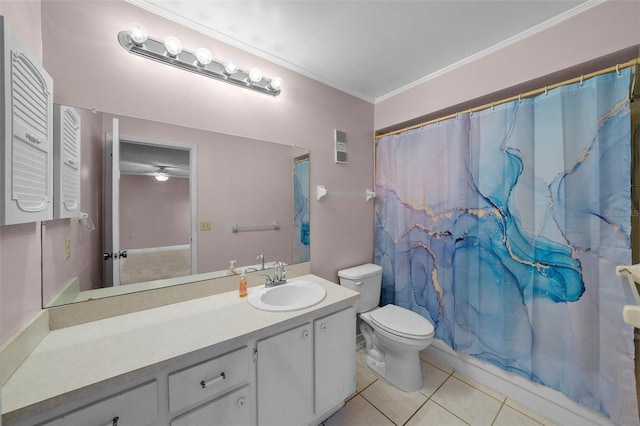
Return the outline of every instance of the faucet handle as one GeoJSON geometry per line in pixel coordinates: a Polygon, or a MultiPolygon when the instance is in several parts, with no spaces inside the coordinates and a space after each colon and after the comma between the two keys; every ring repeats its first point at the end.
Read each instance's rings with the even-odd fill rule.
{"type": "Polygon", "coordinates": [[[268,287],[272,285],[274,281],[272,279],[269,275],[265,274],[259,274],[262,276],[266,277],[265,287],[266,286],[268,287]]]}

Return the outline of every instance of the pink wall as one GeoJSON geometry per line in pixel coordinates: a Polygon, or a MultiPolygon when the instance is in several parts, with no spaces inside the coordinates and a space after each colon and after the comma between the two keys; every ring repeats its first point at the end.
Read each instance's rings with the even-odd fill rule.
{"type": "Polygon", "coordinates": [[[164,182],[157,181],[153,176],[131,175],[120,175],[120,245],[123,250],[190,244],[190,222],[189,179],[183,178],[171,178],[164,182]]]}
{"type": "Polygon", "coordinates": [[[41,309],[40,262],[40,242],[41,234],[40,222],[7,226],[0,226],[0,346],[24,324],[32,318],[41,309]]]}
{"type": "MultiPolygon", "coordinates": [[[[55,100],[61,103],[108,112],[278,143],[308,147],[311,151],[311,185],[313,195],[316,184],[325,184],[329,189],[347,191],[363,191],[373,186],[373,105],[159,17],[122,1],[97,2],[43,1],[43,53],[45,66],[54,79],[55,100]],[[217,58],[234,57],[241,67],[259,66],[266,76],[281,76],[285,83],[283,94],[276,98],[241,89],[128,54],[116,41],[116,35],[131,21],[141,22],[150,34],[162,38],[170,34],[179,38],[185,47],[207,46],[217,58]],[[337,166],[333,161],[333,129],[345,130],[349,136],[350,164],[337,166]],[[70,68],[68,64],[82,64],[70,68]]],[[[343,267],[373,260],[373,203],[367,203],[362,199],[330,198],[320,203],[311,197],[311,254],[313,273],[337,281],[337,270],[343,267]]],[[[237,242],[246,237],[238,234],[237,242]]]]}
{"type": "Polygon", "coordinates": [[[640,1],[608,0],[562,22],[423,83],[411,89],[375,104],[374,128],[378,130],[398,127],[402,123],[411,122],[422,117],[436,118],[440,111],[460,105],[446,113],[452,113],[526,91],[535,89],[602,68],[615,65],[617,60],[627,60],[638,56],[640,43],[640,1]],[[599,58],[613,56],[605,63],[600,63],[599,58]],[[486,97],[497,93],[496,97],[486,97]]]}
{"type": "MultiPolygon", "coordinates": [[[[40,265],[41,258],[40,245],[41,231],[40,222],[20,225],[4,226],[0,227],[0,346],[4,342],[39,311],[41,306],[40,265]]],[[[29,51],[37,58],[42,58],[42,49],[40,23],[40,1],[22,2],[1,0],[0,5],[0,14],[4,16],[5,20],[17,34],[29,51]]]]}

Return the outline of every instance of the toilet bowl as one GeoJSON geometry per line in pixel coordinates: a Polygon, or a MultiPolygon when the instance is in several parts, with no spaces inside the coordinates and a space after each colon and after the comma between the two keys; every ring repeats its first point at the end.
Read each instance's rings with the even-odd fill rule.
{"type": "Polygon", "coordinates": [[[359,292],[361,297],[356,304],[356,311],[361,319],[360,330],[365,340],[367,355],[365,359],[367,366],[390,383],[404,391],[416,391],[422,387],[422,378],[420,366],[419,351],[427,348],[433,339],[434,329],[432,325],[427,319],[412,311],[395,305],[386,305],[378,308],[381,288],[382,267],[372,264],[366,264],[339,271],[340,284],[359,292]]]}

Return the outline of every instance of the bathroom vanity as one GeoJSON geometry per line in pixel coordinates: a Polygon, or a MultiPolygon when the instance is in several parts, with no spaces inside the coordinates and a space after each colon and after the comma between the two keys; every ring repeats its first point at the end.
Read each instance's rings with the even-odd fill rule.
{"type": "Polygon", "coordinates": [[[286,312],[269,312],[254,308],[234,291],[95,321],[51,331],[28,357],[2,388],[2,425],[94,425],[98,426],[191,425],[293,425],[318,424],[343,405],[345,399],[355,391],[355,304],[358,293],[312,275],[298,277],[319,284],[326,290],[326,297],[317,305],[301,310],[286,312]]]}

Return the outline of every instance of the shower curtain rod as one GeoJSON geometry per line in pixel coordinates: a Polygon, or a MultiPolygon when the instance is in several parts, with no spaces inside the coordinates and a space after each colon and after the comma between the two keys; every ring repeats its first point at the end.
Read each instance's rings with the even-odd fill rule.
{"type": "Polygon", "coordinates": [[[636,58],[627,62],[586,74],[554,84],[503,99],[498,101],[492,102],[455,113],[396,130],[375,135],[375,140],[388,136],[399,134],[428,125],[454,118],[461,114],[468,113],[472,113],[494,107],[498,105],[537,95],[562,86],[581,82],[597,76],[637,65],[640,65],[640,58],[636,58]]]}

